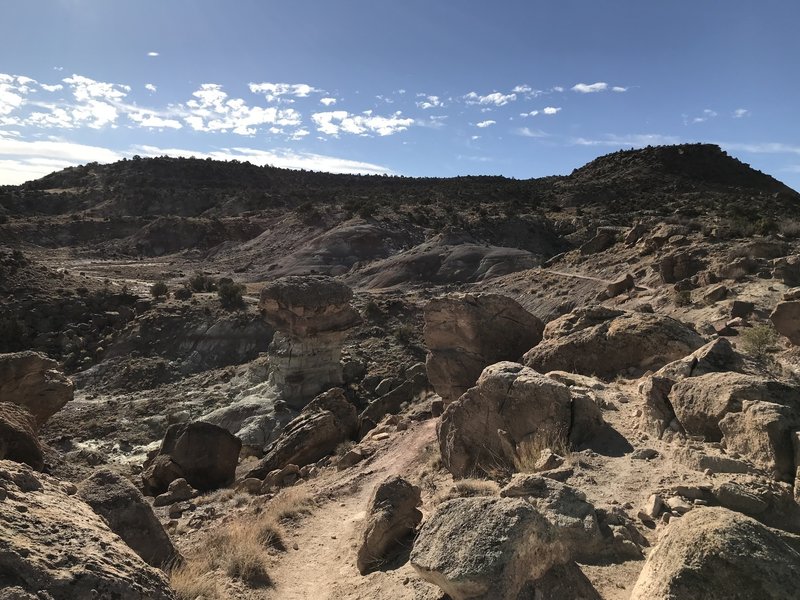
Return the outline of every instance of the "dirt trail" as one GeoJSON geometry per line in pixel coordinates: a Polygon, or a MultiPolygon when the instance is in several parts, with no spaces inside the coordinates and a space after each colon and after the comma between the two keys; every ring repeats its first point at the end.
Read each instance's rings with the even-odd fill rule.
{"type": "Polygon", "coordinates": [[[406,431],[395,433],[376,454],[374,462],[351,469],[352,473],[343,477],[341,472],[332,471],[309,483],[317,497],[331,498],[298,523],[296,528],[288,532],[285,542],[287,549],[270,569],[273,586],[267,597],[283,600],[381,598],[426,598],[433,588],[421,582],[407,582],[413,571],[408,563],[395,571],[361,576],[356,567],[356,555],[360,522],[364,516],[368,500],[375,486],[389,475],[400,475],[415,479],[425,459],[425,447],[435,441],[435,420],[430,420],[415,425],[406,431]]]}

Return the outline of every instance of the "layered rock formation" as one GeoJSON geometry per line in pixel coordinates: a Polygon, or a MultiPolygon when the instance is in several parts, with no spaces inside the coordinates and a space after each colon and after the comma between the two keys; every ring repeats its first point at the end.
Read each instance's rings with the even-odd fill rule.
{"type": "Polygon", "coordinates": [[[43,451],[34,429],[35,423],[31,414],[24,408],[10,403],[0,402],[0,460],[6,459],[26,464],[37,470],[42,470],[44,466],[43,451]]]}
{"type": "Polygon", "coordinates": [[[425,307],[424,313],[425,319],[424,336],[428,354],[426,364],[429,381],[446,405],[454,401],[474,385],[484,368],[496,362],[509,360],[515,361],[541,340],[544,326],[540,320],[523,309],[515,300],[502,295],[485,293],[481,294],[455,294],[430,301],[425,307]]]}
{"type": "Polygon", "coordinates": [[[342,344],[348,330],[360,322],[360,317],[351,305],[352,291],[349,287],[330,278],[319,276],[291,276],[278,279],[263,288],[260,298],[260,306],[266,319],[277,331],[269,348],[270,364],[270,380],[281,393],[283,398],[290,406],[301,408],[322,391],[342,384],[341,352],[342,344]]]}
{"type": "Polygon", "coordinates": [[[17,599],[54,598],[61,600],[85,600],[91,598],[112,598],[118,600],[171,600],[174,596],[163,573],[147,564],[83,501],[67,494],[65,484],[56,479],[33,471],[25,465],[0,460],[0,591],[0,596],[17,599]]]}
{"type": "Polygon", "coordinates": [[[13,403],[24,407],[33,415],[37,428],[44,424],[47,420],[73,398],[74,387],[71,381],[59,370],[57,362],[37,352],[27,351],[0,355],[0,401],[13,403]]]}

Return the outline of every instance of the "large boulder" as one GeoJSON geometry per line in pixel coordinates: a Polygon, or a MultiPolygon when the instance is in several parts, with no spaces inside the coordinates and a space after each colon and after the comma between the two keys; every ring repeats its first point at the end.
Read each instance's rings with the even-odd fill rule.
{"type": "Polygon", "coordinates": [[[0,401],[13,403],[24,407],[33,415],[37,428],[41,427],[46,421],[69,401],[73,399],[74,389],[73,383],[59,370],[57,362],[39,353],[28,351],[0,355],[0,401]]]}
{"type": "Polygon", "coordinates": [[[677,382],[690,377],[695,377],[715,372],[738,371],[744,369],[744,360],[733,348],[727,338],[717,338],[688,355],[665,365],[655,373],[647,378],[640,384],[639,393],[644,401],[639,427],[649,434],[660,438],[675,418],[675,414],[669,400],[669,393],[677,382]]]}
{"type": "Polygon", "coordinates": [[[247,476],[263,479],[272,471],[293,464],[301,467],[314,462],[332,453],[340,443],[355,436],[358,428],[358,419],[355,407],[348,401],[341,388],[334,388],[318,396],[302,410],[298,416],[287,424],[279,436],[268,448],[264,457],[257,466],[248,472],[247,476]]]}
{"type": "Polygon", "coordinates": [[[319,276],[288,276],[276,280],[263,287],[260,298],[260,307],[266,320],[278,330],[269,348],[270,366],[270,380],[277,388],[286,402],[296,408],[301,408],[322,391],[343,384],[341,360],[342,344],[348,330],[360,322],[360,317],[351,305],[352,291],[348,286],[329,277],[319,276]]]}
{"type": "Polygon", "coordinates": [[[776,330],[782,335],[788,338],[791,343],[795,345],[800,345],[800,301],[788,301],[778,303],[774,310],[769,316],[776,330]]]}
{"type": "Polygon", "coordinates": [[[703,340],[699,335],[677,320],[662,315],[618,310],[597,306],[578,309],[548,323],[544,331],[544,339],[524,355],[523,364],[541,372],[559,370],[610,378],[629,368],[646,369],[657,369],[669,362],[683,357],[703,345],[703,340]]]}
{"type": "Polygon", "coordinates": [[[57,479],[32,471],[29,467],[8,461],[0,461],[0,587],[10,598],[57,598],[61,600],[85,600],[91,598],[105,598],[119,600],[171,600],[174,596],[163,573],[147,564],[116,535],[101,517],[93,512],[89,505],[65,492],[65,485],[57,479]]]}
{"type": "Polygon", "coordinates": [[[468,477],[481,472],[491,472],[499,467],[514,467],[516,460],[517,447],[532,436],[539,436],[550,440],[568,438],[571,420],[571,395],[567,386],[517,363],[501,362],[485,368],[475,386],[446,408],[436,428],[443,465],[457,478],[468,477]]]}
{"type": "Polygon", "coordinates": [[[694,600],[700,598],[707,600],[783,600],[796,597],[800,586],[800,554],[764,525],[746,516],[720,508],[700,508],[672,521],[660,542],[648,556],[631,596],[631,600],[694,600]]]}
{"type": "Polygon", "coordinates": [[[517,498],[475,497],[454,499],[439,504],[422,526],[411,553],[411,564],[422,578],[438,586],[453,600],[482,599],[515,599],[526,582],[540,578],[552,567],[567,561],[568,553],[558,539],[556,531],[546,519],[527,501],[517,498]]]}
{"type": "Polygon", "coordinates": [[[91,506],[96,513],[103,517],[115,533],[146,562],[152,566],[162,568],[169,566],[176,561],[178,555],[169,537],[141,493],[129,480],[104,468],[95,472],[78,486],[78,497],[91,506]]]}
{"type": "Polygon", "coordinates": [[[241,448],[241,440],[222,427],[204,422],[177,423],[168,428],[157,455],[145,465],[142,477],[146,492],[156,495],[166,492],[170,483],[176,479],[185,478],[193,488],[204,491],[225,487],[233,482],[241,448]]]}
{"type": "Polygon", "coordinates": [[[375,489],[370,499],[361,538],[361,543],[357,555],[357,566],[362,576],[382,564],[390,557],[392,552],[413,534],[422,519],[422,514],[417,508],[421,503],[420,489],[398,476],[392,476],[380,483],[375,489]]]}
{"type": "Polygon", "coordinates": [[[0,460],[11,460],[17,462],[24,463],[37,470],[42,470],[44,466],[43,452],[35,430],[35,422],[32,415],[24,408],[15,404],[0,401],[0,460]]]}
{"type": "Polygon", "coordinates": [[[425,320],[424,335],[428,354],[426,364],[429,381],[446,405],[454,401],[475,384],[478,377],[486,366],[499,361],[518,360],[522,354],[538,343],[541,339],[544,326],[540,320],[523,309],[515,300],[502,295],[485,293],[481,294],[455,294],[432,300],[425,306],[424,313],[425,320]]]}

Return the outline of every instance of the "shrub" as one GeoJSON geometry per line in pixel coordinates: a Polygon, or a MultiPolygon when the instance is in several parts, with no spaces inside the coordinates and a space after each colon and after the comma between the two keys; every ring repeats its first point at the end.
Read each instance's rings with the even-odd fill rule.
{"type": "Polygon", "coordinates": [[[191,298],[193,294],[192,289],[189,285],[184,285],[179,288],[172,293],[174,297],[179,300],[187,300],[191,298]]]}
{"type": "Polygon", "coordinates": [[[562,431],[550,431],[543,433],[538,432],[530,435],[519,443],[516,448],[516,456],[514,462],[514,466],[518,472],[535,472],[535,466],[544,450],[548,449],[561,457],[568,458],[571,454],[566,432],[562,431]]]}
{"type": "Polygon", "coordinates": [[[193,274],[188,283],[191,288],[194,292],[208,292],[216,290],[216,282],[210,277],[199,271],[193,274]]]}
{"type": "Polygon", "coordinates": [[[740,337],[742,347],[747,353],[760,358],[765,356],[770,352],[776,349],[778,334],[774,328],[770,325],[764,324],[745,329],[741,332],[740,337]]]}
{"type": "Polygon", "coordinates": [[[414,329],[413,325],[407,323],[401,325],[396,329],[395,334],[395,338],[402,343],[406,344],[410,342],[413,338],[414,333],[414,329]]]}
{"type": "Polygon", "coordinates": [[[151,285],[150,291],[151,295],[155,298],[160,298],[168,296],[168,288],[165,282],[160,280],[151,285]]]}
{"type": "Polygon", "coordinates": [[[226,309],[240,308],[244,306],[243,295],[246,286],[235,282],[229,278],[220,278],[218,282],[218,287],[217,292],[221,305],[226,309]]]}

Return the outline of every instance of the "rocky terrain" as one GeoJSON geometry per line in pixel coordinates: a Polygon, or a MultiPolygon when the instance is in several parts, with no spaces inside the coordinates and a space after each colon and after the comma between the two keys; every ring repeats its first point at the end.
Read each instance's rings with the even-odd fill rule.
{"type": "Polygon", "coordinates": [[[710,145],[684,145],[615,152],[563,176],[531,180],[479,177],[444,179],[335,175],[193,159],[151,158],[70,168],[19,186],[0,186],[0,599],[272,598],[425,599],[786,599],[796,597],[800,580],[800,194],[710,145]]]}

